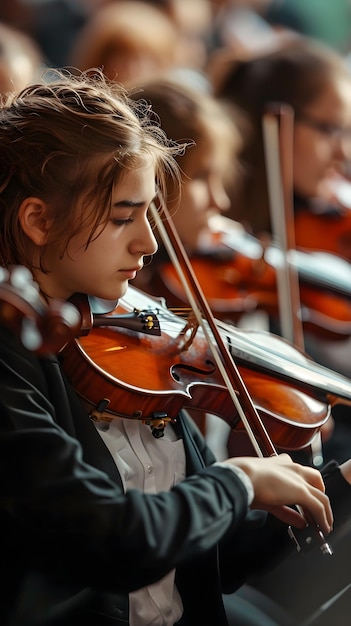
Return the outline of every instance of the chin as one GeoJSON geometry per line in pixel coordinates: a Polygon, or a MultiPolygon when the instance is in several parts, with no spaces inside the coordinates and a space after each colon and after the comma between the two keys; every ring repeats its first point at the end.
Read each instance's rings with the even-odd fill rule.
{"type": "Polygon", "coordinates": [[[119,285],[119,288],[114,291],[113,299],[118,299],[125,295],[127,291],[129,284],[129,283],[130,282],[126,281],[119,285]]]}
{"type": "Polygon", "coordinates": [[[89,294],[99,299],[108,301],[112,301],[117,300],[123,296],[124,296],[127,291],[128,287],[128,280],[112,289],[100,290],[97,289],[89,294]]]}

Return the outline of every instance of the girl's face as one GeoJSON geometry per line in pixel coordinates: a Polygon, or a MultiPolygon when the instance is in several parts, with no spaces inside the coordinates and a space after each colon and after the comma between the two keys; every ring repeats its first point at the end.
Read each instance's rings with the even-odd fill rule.
{"type": "Polygon", "coordinates": [[[189,148],[181,164],[184,173],[180,204],[175,212],[171,212],[174,223],[182,242],[189,252],[200,247],[202,239],[208,235],[209,229],[209,220],[211,216],[228,210],[230,206],[230,201],[224,187],[224,180],[225,174],[228,170],[229,158],[229,149],[227,150],[224,142],[220,142],[214,138],[208,138],[189,148]]]}
{"type": "Polygon", "coordinates": [[[293,161],[294,165],[294,187],[297,194],[307,198],[321,197],[328,178],[332,175],[341,171],[346,159],[351,158],[351,85],[347,80],[339,79],[330,85],[304,110],[297,112],[295,122],[293,161]]]}
{"type": "Polygon", "coordinates": [[[144,166],[125,172],[113,191],[111,216],[106,226],[101,226],[102,230],[98,229],[96,238],[92,240],[88,247],[85,245],[90,233],[89,227],[85,228],[71,240],[67,251],[61,259],[58,246],[49,247],[48,258],[51,271],[39,279],[43,290],[51,297],[67,299],[74,293],[79,292],[110,300],[118,299],[126,292],[129,280],[134,278],[143,265],[143,256],[156,253],[157,245],[148,220],[148,208],[155,195],[155,170],[153,166],[144,166]]]}

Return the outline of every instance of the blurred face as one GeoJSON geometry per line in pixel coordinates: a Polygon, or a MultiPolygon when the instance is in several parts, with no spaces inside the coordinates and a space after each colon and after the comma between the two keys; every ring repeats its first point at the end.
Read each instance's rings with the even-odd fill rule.
{"type": "Polygon", "coordinates": [[[101,226],[87,248],[86,243],[91,230],[87,227],[71,239],[67,253],[60,259],[59,246],[50,247],[48,255],[51,271],[40,280],[41,285],[49,296],[66,299],[76,292],[86,293],[104,299],[118,299],[126,292],[129,280],[134,278],[143,265],[143,257],[154,253],[158,248],[148,220],[148,208],[155,195],[155,172],[153,166],[148,165],[126,172],[115,187],[112,197],[112,212],[107,224],[101,226]]]}
{"type": "Polygon", "coordinates": [[[211,32],[213,16],[212,6],[210,0],[174,0],[171,10],[173,19],[179,29],[179,34],[181,39],[180,54],[181,54],[180,63],[186,67],[201,68],[205,68],[207,57],[207,49],[206,45],[207,39],[211,32]]]}
{"type": "Polygon", "coordinates": [[[160,72],[171,65],[171,61],[168,55],[149,51],[135,52],[115,50],[115,52],[111,51],[105,58],[104,63],[104,74],[111,80],[116,80],[126,85],[132,83],[134,84],[151,77],[158,72],[160,72]]]}
{"type": "Polygon", "coordinates": [[[323,195],[326,181],[333,173],[341,171],[346,159],[351,158],[351,82],[343,79],[337,79],[334,84],[329,86],[307,107],[296,114],[294,138],[294,152],[293,156],[294,168],[294,183],[295,191],[303,197],[310,198],[323,195]]]}
{"type": "Polygon", "coordinates": [[[200,247],[202,239],[206,240],[206,236],[209,232],[209,220],[212,215],[229,210],[230,202],[224,187],[224,178],[228,169],[229,149],[227,151],[224,143],[214,138],[209,138],[189,148],[181,164],[184,174],[180,205],[174,213],[172,210],[172,217],[177,230],[183,243],[189,252],[200,247]]]}

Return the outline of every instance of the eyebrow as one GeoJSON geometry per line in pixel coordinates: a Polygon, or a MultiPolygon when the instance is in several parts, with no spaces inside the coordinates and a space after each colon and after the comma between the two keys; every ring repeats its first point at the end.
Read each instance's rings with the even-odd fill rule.
{"type": "Polygon", "coordinates": [[[116,202],[113,204],[113,208],[125,208],[123,207],[132,208],[138,208],[143,206],[147,203],[144,201],[136,202],[129,200],[123,200],[116,202]]]}
{"type": "MultiPolygon", "coordinates": [[[[148,203],[145,201],[138,201],[138,202],[130,200],[123,200],[116,202],[113,204],[113,208],[140,208],[146,205],[148,203]]],[[[150,204],[155,201],[156,197],[157,197],[157,193],[156,193],[149,204],[150,204]]]]}

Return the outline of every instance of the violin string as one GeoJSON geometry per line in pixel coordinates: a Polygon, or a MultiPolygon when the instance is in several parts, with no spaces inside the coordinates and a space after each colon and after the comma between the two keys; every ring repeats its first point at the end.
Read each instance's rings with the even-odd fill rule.
{"type": "MultiPolygon", "coordinates": [[[[313,396],[317,393],[317,398],[332,405],[340,404],[351,405],[351,386],[350,379],[313,361],[306,354],[301,352],[294,346],[277,335],[264,331],[241,330],[220,320],[216,320],[216,325],[223,339],[227,344],[234,358],[238,360],[243,366],[252,364],[253,367],[288,381],[296,383],[304,389],[309,390],[313,396]]],[[[158,300],[151,307],[149,296],[144,304],[140,299],[140,293],[138,293],[138,310],[153,310],[162,324],[162,330],[174,338],[184,329],[184,318],[181,311],[186,311],[186,318],[192,309],[174,308],[168,308],[158,300]]],[[[135,307],[126,296],[120,299],[120,304],[125,307],[126,311],[134,311],[135,307]]],[[[130,285],[128,293],[132,294],[135,288],[130,285]]]]}

